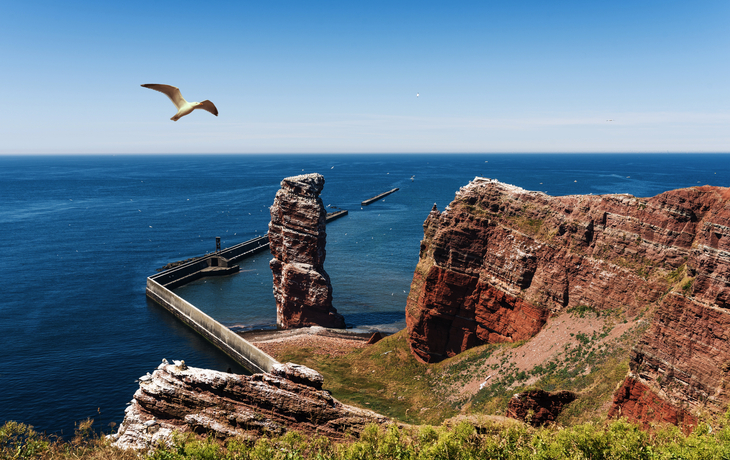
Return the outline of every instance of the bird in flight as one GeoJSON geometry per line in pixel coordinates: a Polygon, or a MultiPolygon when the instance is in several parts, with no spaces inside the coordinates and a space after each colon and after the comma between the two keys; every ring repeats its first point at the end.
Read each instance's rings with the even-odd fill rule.
{"type": "Polygon", "coordinates": [[[217,116],[218,116],[218,111],[214,104],[209,99],[201,102],[187,102],[182,96],[179,88],[170,85],[158,84],[143,84],[140,86],[161,92],[169,97],[178,110],[178,111],[171,119],[172,121],[176,121],[182,117],[189,114],[196,109],[203,109],[217,116]]]}

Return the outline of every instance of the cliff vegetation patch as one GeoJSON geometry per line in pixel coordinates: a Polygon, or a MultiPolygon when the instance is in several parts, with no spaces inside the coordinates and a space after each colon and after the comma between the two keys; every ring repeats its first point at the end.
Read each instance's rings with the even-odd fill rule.
{"type": "MultiPolygon", "coordinates": [[[[190,434],[176,436],[171,444],[157,446],[144,453],[112,447],[105,437],[88,430],[67,441],[53,439],[36,432],[30,426],[9,422],[0,427],[0,458],[27,459],[89,459],[128,460],[145,457],[154,460],[216,459],[227,460],[365,460],[388,459],[415,460],[498,458],[507,460],[540,458],[561,460],[582,458],[599,459],[730,459],[730,423],[726,414],[719,424],[711,426],[703,422],[687,437],[674,426],[664,426],[648,432],[624,420],[596,424],[586,423],[564,428],[553,426],[533,428],[521,423],[489,419],[456,420],[442,426],[381,427],[369,425],[358,438],[338,442],[319,436],[306,436],[294,431],[279,436],[254,439],[236,438],[221,440],[212,437],[204,438],[190,434]]],[[[91,427],[90,419],[85,426],[91,427]]]]}
{"type": "Polygon", "coordinates": [[[531,389],[551,391],[568,390],[576,392],[579,398],[568,406],[559,419],[562,424],[605,420],[613,393],[627,373],[630,347],[643,332],[648,323],[640,318],[628,321],[617,311],[597,311],[583,304],[551,319],[539,334],[527,341],[477,346],[436,364],[424,364],[417,361],[410,352],[405,330],[388,337],[375,344],[352,350],[340,356],[331,356],[310,348],[292,347],[279,350],[275,357],[282,361],[297,362],[323,373],[326,388],[341,402],[373,410],[403,422],[437,424],[459,413],[466,414],[504,415],[508,400],[513,394],[531,389]]]}

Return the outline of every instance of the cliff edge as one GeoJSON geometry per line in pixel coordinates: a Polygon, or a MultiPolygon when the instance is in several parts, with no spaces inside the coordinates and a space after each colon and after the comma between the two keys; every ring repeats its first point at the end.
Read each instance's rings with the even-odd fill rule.
{"type": "Polygon", "coordinates": [[[277,365],[270,374],[239,375],[186,366],[184,361],[175,361],[173,365],[163,361],[154,372],[138,379],[140,386],[126,410],[124,419],[113,439],[115,445],[122,448],[143,449],[153,447],[159,442],[170,442],[175,431],[212,435],[220,438],[241,437],[255,440],[262,435],[280,435],[292,429],[308,435],[319,434],[336,440],[359,434],[366,425],[372,423],[383,424],[391,420],[374,412],[342,404],[322,389],[323,379],[319,373],[311,369],[291,363],[277,365]]]}
{"type": "Polygon", "coordinates": [[[694,415],[703,410],[722,412],[730,399],[725,389],[730,367],[730,313],[727,306],[730,293],[730,189],[706,186],[670,191],[647,199],[624,194],[553,197],[484,178],[477,178],[458,191],[454,200],[442,213],[434,207],[424,224],[424,237],[406,308],[407,329],[412,354],[422,362],[437,362],[480,344],[528,340],[538,333],[551,315],[570,308],[589,308],[596,311],[614,311],[630,319],[644,314],[650,325],[631,353],[629,375],[615,395],[611,412],[644,422],[659,420],[685,425],[695,423],[694,415]]]}

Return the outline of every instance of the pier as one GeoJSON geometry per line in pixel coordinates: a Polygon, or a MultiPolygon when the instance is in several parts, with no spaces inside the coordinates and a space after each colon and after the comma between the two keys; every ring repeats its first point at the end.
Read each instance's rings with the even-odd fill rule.
{"type": "Polygon", "coordinates": [[[180,263],[173,267],[158,274],[149,277],[168,289],[173,289],[201,278],[209,276],[220,276],[232,274],[239,271],[239,267],[236,263],[246,257],[265,250],[269,247],[268,234],[238,244],[231,247],[195,258],[187,262],[180,263]]]}
{"type": "Polygon", "coordinates": [[[374,197],[367,200],[361,202],[361,206],[366,206],[399,190],[399,188],[395,188],[391,190],[380,194],[374,197]]]}
{"type": "Polygon", "coordinates": [[[335,212],[329,213],[327,213],[326,220],[327,224],[329,222],[337,219],[343,217],[348,214],[348,210],[340,210],[335,212]]]}
{"type": "MultiPolygon", "coordinates": [[[[171,263],[172,267],[147,278],[146,296],[164,308],[201,335],[223,352],[252,373],[270,372],[278,361],[253,345],[173,292],[172,289],[204,277],[226,275],[238,272],[240,267],[234,264],[247,257],[265,250],[269,248],[268,234],[266,234],[224,249],[220,249],[220,238],[216,238],[216,251],[190,260],[171,263]]],[[[331,213],[327,213],[327,223],[348,214],[347,209],[331,213]]]]}
{"type": "Polygon", "coordinates": [[[146,295],[171,313],[205,338],[223,352],[252,373],[271,372],[273,367],[278,361],[220,323],[151,278],[147,278],[146,295]]]}
{"type": "MultiPolygon", "coordinates": [[[[239,271],[239,266],[234,264],[245,258],[268,249],[269,247],[268,233],[266,234],[224,249],[185,261],[171,263],[172,267],[149,277],[168,289],[174,289],[204,277],[229,275],[239,271]]],[[[340,210],[326,215],[327,223],[349,214],[347,210],[340,210]]]]}

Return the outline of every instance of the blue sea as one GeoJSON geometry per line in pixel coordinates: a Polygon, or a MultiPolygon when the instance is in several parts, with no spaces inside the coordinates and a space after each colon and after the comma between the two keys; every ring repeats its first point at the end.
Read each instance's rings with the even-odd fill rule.
{"type": "MultiPolygon", "coordinates": [[[[352,327],[393,332],[404,327],[404,308],[423,233],[422,224],[434,203],[443,211],[458,189],[479,175],[554,195],[624,193],[648,197],[671,189],[707,184],[725,186],[730,185],[730,154],[444,154],[436,155],[220,155],[157,156],[0,156],[0,421],[16,420],[53,435],[71,436],[76,422],[93,417],[96,428],[108,432],[123,419],[124,409],[139,385],[134,380],[157,367],[161,359],[184,359],[192,366],[244,372],[240,367],[145,296],[145,279],[168,262],[194,257],[215,249],[215,237],[220,235],[224,248],[265,233],[270,218],[268,209],[283,177],[312,172],[321,173],[327,180],[321,197],[330,210],[347,209],[350,215],[328,224],[326,269],[332,280],[334,305],[352,327]],[[396,187],[401,190],[363,209],[361,201],[396,187]]],[[[204,279],[175,291],[223,323],[241,330],[276,327],[269,253],[261,253],[241,263],[241,272],[231,277],[204,279]]]]}

